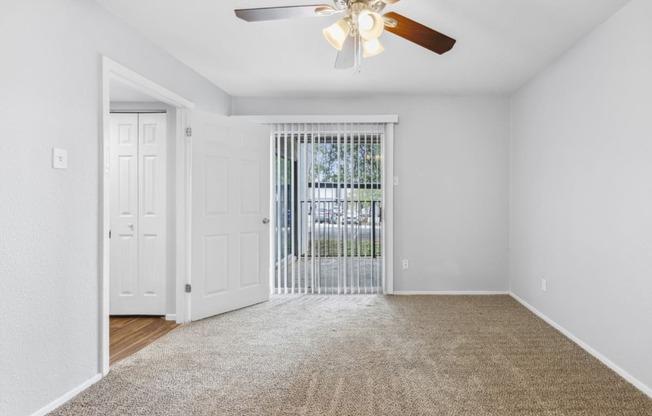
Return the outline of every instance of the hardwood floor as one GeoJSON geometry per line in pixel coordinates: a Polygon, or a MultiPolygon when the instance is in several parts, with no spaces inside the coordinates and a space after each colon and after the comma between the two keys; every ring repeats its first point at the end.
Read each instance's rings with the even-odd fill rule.
{"type": "Polygon", "coordinates": [[[119,361],[133,354],[169,332],[179,325],[173,321],[167,321],[161,317],[139,316],[110,316],[110,365],[113,365],[119,361]]]}

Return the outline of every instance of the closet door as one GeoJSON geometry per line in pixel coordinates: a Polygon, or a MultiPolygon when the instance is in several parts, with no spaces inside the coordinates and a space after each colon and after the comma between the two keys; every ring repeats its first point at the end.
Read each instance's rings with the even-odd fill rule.
{"type": "Polygon", "coordinates": [[[166,297],[166,134],[166,123],[165,114],[111,114],[111,156],[110,160],[111,184],[111,214],[110,315],[165,315],[166,297]]]}

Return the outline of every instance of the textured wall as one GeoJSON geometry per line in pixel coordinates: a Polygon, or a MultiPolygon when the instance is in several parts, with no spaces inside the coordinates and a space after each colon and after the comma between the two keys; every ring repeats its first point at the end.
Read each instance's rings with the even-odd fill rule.
{"type": "Polygon", "coordinates": [[[202,108],[228,114],[230,97],[162,50],[93,1],[63,0],[4,1],[0,15],[0,182],[0,380],[0,414],[15,416],[31,414],[97,374],[98,370],[99,225],[98,221],[101,65],[101,54],[106,55],[193,101],[202,108]],[[51,168],[51,147],[68,149],[69,170],[55,170],[51,168]]]}
{"type": "Polygon", "coordinates": [[[652,3],[647,0],[634,0],[526,86],[513,97],[511,164],[511,288],[515,293],[646,385],[652,394],[652,134],[650,98],[652,94],[652,24],[652,3]],[[539,290],[542,277],[547,280],[547,293],[539,290]]]}
{"type": "Polygon", "coordinates": [[[334,114],[399,114],[399,123],[395,129],[395,149],[394,172],[401,184],[395,188],[394,233],[394,285],[396,291],[508,291],[508,228],[509,100],[504,97],[468,97],[392,96],[374,98],[310,99],[233,98],[233,115],[334,114]],[[402,271],[401,259],[410,260],[410,270],[402,271]]]}

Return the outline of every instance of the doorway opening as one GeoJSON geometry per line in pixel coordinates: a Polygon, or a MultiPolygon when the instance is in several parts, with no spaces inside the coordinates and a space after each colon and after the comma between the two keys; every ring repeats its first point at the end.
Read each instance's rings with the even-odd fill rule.
{"type": "MultiPolygon", "coordinates": [[[[269,127],[205,111],[195,110],[193,103],[104,56],[103,61],[102,110],[103,132],[102,136],[101,209],[100,239],[102,250],[101,276],[100,369],[105,376],[110,370],[111,256],[111,219],[115,209],[111,203],[111,124],[112,84],[116,81],[169,107],[168,116],[174,112],[176,129],[168,135],[174,137],[175,150],[169,164],[174,166],[175,178],[169,179],[168,195],[174,190],[173,202],[174,214],[167,217],[174,222],[166,231],[174,245],[166,260],[174,258],[168,292],[168,301],[175,299],[173,313],[165,315],[179,323],[201,319],[268,300],[270,292],[268,281],[270,252],[269,213],[270,204],[269,185],[269,127]]],[[[150,109],[136,108],[137,120],[145,116],[142,112],[150,109]]],[[[128,231],[139,224],[126,222],[128,231]]],[[[152,138],[145,130],[143,139],[152,138]]]]}
{"type": "Polygon", "coordinates": [[[100,174],[101,190],[101,238],[102,261],[101,268],[100,369],[103,375],[108,374],[111,362],[115,362],[117,352],[114,341],[125,341],[132,344],[127,350],[133,352],[147,344],[185,319],[185,303],[182,290],[186,264],[185,227],[185,201],[175,196],[185,195],[186,171],[186,147],[184,131],[188,116],[187,110],[194,108],[192,103],[104,56],[102,84],[102,170],[100,174]],[[111,322],[110,314],[130,317],[132,325],[120,335],[115,331],[127,320],[111,322]],[[120,296],[125,303],[120,305],[115,302],[120,296]],[[151,315],[142,318],[132,315],[151,315]],[[122,166],[122,174],[115,176],[122,166]],[[121,117],[120,124],[114,121],[121,117]],[[125,244],[117,244],[121,239],[125,244]]]}
{"type": "Polygon", "coordinates": [[[272,170],[275,268],[271,277],[272,292],[280,294],[295,293],[330,294],[372,294],[384,292],[384,198],[383,179],[386,166],[383,160],[387,125],[376,123],[332,123],[328,124],[276,124],[272,126],[273,166],[272,170]]]}
{"type": "Polygon", "coordinates": [[[109,308],[110,318],[109,344],[110,366],[143,348],[176,327],[174,289],[175,284],[174,265],[174,186],[168,186],[174,183],[174,156],[175,114],[174,108],[113,79],[110,83],[110,147],[109,151],[110,201],[110,268],[109,272],[110,290],[109,308]]]}

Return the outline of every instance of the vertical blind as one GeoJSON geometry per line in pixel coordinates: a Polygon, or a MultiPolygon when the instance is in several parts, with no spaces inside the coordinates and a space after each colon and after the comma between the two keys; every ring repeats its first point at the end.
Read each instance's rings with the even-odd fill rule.
{"type": "Polygon", "coordinates": [[[334,123],[330,124],[274,124],[272,129],[273,141],[274,226],[275,265],[272,287],[275,293],[355,294],[382,292],[382,223],[383,219],[381,179],[383,170],[382,147],[385,124],[334,123]]]}

